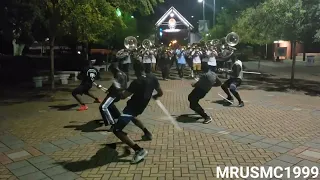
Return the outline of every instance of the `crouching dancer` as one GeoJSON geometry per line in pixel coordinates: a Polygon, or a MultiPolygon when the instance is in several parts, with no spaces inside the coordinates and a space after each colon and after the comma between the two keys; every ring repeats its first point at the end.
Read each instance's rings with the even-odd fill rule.
{"type": "Polygon", "coordinates": [[[147,150],[142,148],[129,138],[123,130],[130,121],[131,121],[137,126],[144,131],[144,137],[151,139],[152,135],[151,134],[142,123],[142,122],[135,117],[143,113],[149,102],[152,97],[155,99],[163,95],[160,85],[157,78],[151,73],[147,74],[144,73],[144,69],[143,64],[139,62],[135,62],[133,65],[135,73],[137,79],[132,82],[127,90],[123,93],[122,100],[132,95],[132,97],[127,102],[127,104],[123,111],[123,114],[119,118],[117,122],[114,126],[113,132],[120,140],[126,144],[136,152],[132,160],[132,163],[137,163],[144,159],[147,154],[148,154],[147,150]],[[156,95],[152,95],[154,90],[158,91],[156,95]]]}
{"type": "Polygon", "coordinates": [[[79,107],[78,111],[83,111],[88,109],[88,106],[80,100],[80,94],[81,96],[84,94],[94,99],[95,99],[94,103],[101,103],[101,101],[91,93],[89,91],[92,87],[92,85],[95,80],[100,78],[100,76],[99,71],[95,68],[93,67],[93,63],[90,61],[88,61],[88,66],[81,71],[77,78],[81,80],[82,80],[80,85],[72,91],[72,96],[77,100],[80,105],[80,109],[79,107]]]}
{"type": "Polygon", "coordinates": [[[235,55],[232,59],[233,63],[234,63],[232,66],[231,71],[228,71],[228,72],[231,76],[221,87],[226,94],[227,94],[227,98],[229,101],[233,101],[233,98],[230,93],[231,92],[236,99],[237,99],[239,103],[238,107],[243,107],[244,105],[244,103],[241,98],[238,92],[237,91],[237,86],[238,88],[241,84],[243,75],[242,67],[242,63],[240,60],[236,60],[236,59],[235,55]],[[230,88],[230,92],[229,90],[230,88]]]}
{"type": "Polygon", "coordinates": [[[110,87],[109,88],[107,92],[108,93],[106,97],[101,104],[99,108],[102,117],[106,126],[111,125],[111,127],[109,131],[112,131],[113,127],[113,126],[116,122],[116,118],[117,120],[120,116],[121,114],[120,112],[117,108],[114,103],[118,102],[120,99],[122,93],[127,87],[127,77],[125,73],[119,70],[119,69],[116,64],[112,64],[110,68],[111,71],[114,77],[114,81],[110,87]]]}
{"type": "Polygon", "coordinates": [[[204,74],[202,74],[197,82],[192,84],[193,88],[194,87],[193,91],[189,94],[188,99],[190,103],[190,108],[196,112],[198,114],[204,118],[203,124],[207,124],[209,123],[213,120],[212,119],[209,115],[205,113],[204,109],[200,106],[199,101],[200,99],[204,98],[209,91],[210,91],[213,86],[219,86],[221,85],[221,81],[217,78],[217,76],[213,71],[209,70],[209,67],[206,63],[202,68],[204,74]]]}

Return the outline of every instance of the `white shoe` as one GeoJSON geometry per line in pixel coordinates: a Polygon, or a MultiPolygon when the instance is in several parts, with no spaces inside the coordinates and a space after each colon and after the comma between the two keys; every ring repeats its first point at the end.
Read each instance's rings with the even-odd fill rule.
{"type": "Polygon", "coordinates": [[[142,149],[140,150],[135,152],[135,155],[134,155],[132,160],[131,163],[134,164],[138,163],[142,160],[147,156],[148,152],[147,150],[142,149]]]}

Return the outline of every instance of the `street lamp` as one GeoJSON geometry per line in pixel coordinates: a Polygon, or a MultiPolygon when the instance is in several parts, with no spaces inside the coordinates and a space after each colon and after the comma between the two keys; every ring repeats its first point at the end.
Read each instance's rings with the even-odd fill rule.
{"type": "Polygon", "coordinates": [[[205,0],[198,0],[199,3],[202,3],[203,7],[203,20],[205,20],[205,0]]]}

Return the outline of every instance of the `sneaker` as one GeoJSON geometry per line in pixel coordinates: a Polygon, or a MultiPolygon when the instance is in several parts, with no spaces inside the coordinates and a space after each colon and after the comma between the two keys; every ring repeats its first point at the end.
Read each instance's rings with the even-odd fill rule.
{"type": "Polygon", "coordinates": [[[84,111],[88,109],[88,106],[85,105],[81,105],[79,109],[76,111],[84,111]]]}
{"type": "Polygon", "coordinates": [[[93,102],[96,103],[100,103],[103,102],[99,99],[97,99],[93,102]]]}
{"type": "Polygon", "coordinates": [[[211,122],[212,122],[213,119],[210,117],[206,118],[203,122],[203,124],[207,124],[211,122]]]}
{"type": "Polygon", "coordinates": [[[238,106],[239,107],[243,107],[244,106],[244,102],[240,102],[238,106]]]}
{"type": "Polygon", "coordinates": [[[135,152],[135,156],[134,154],[132,161],[130,162],[133,164],[135,164],[140,162],[147,156],[148,152],[147,150],[142,149],[140,150],[135,152]]]}
{"type": "Polygon", "coordinates": [[[143,141],[151,141],[152,139],[152,135],[150,134],[145,134],[141,137],[143,141]]]}

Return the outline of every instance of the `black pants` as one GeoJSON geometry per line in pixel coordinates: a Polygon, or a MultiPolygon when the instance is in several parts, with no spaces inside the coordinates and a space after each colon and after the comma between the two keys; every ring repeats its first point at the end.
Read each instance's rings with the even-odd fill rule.
{"type": "Polygon", "coordinates": [[[211,72],[216,72],[216,66],[213,66],[209,65],[209,70],[213,71],[211,72]]]}
{"type": "Polygon", "coordinates": [[[99,109],[102,117],[106,126],[110,125],[114,125],[116,123],[116,119],[118,119],[119,118],[121,114],[119,110],[117,108],[114,103],[119,101],[119,98],[108,96],[103,100],[103,101],[100,106],[99,109]]]}
{"type": "Polygon", "coordinates": [[[86,84],[80,84],[79,86],[72,91],[72,96],[77,100],[79,104],[84,105],[85,105],[81,100],[79,96],[80,95],[82,96],[84,94],[94,99],[97,99],[94,95],[89,92],[89,91],[92,87],[92,85],[86,84]]]}
{"type": "Polygon", "coordinates": [[[120,70],[124,72],[127,76],[127,81],[129,81],[129,69],[130,63],[126,63],[128,64],[122,64],[120,70]]]}
{"type": "Polygon", "coordinates": [[[177,65],[179,77],[182,78],[184,77],[184,72],[185,64],[180,64],[178,63],[177,65]]]}
{"type": "Polygon", "coordinates": [[[242,100],[238,92],[237,93],[237,88],[241,85],[242,81],[241,79],[237,78],[230,78],[222,84],[221,87],[223,90],[227,95],[228,97],[226,98],[230,100],[233,99],[231,95],[231,93],[234,95],[239,102],[240,104],[242,101],[242,100]]]}
{"type": "Polygon", "coordinates": [[[191,93],[189,94],[188,99],[190,103],[190,108],[196,112],[196,113],[200,115],[204,118],[205,118],[205,119],[209,117],[205,112],[203,108],[200,106],[199,101],[201,99],[205,97],[205,96],[208,92],[204,90],[203,90],[200,88],[195,87],[191,93]]]}
{"type": "Polygon", "coordinates": [[[152,69],[151,63],[144,63],[145,73],[147,74],[151,73],[151,69],[152,69]]]}
{"type": "Polygon", "coordinates": [[[162,78],[164,79],[168,79],[169,78],[170,70],[170,66],[172,65],[169,64],[165,64],[167,65],[163,65],[161,68],[162,74],[162,78]]]}

